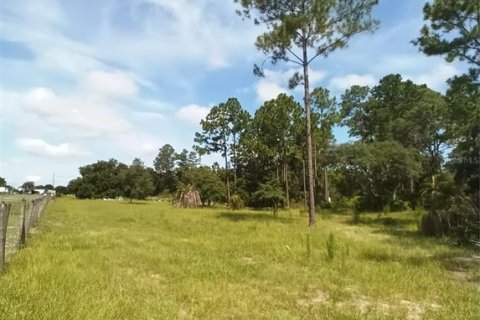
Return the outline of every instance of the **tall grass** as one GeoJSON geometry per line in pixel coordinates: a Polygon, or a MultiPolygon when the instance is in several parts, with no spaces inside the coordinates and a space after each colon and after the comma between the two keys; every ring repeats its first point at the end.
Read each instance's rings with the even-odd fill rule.
{"type": "Polygon", "coordinates": [[[351,217],[333,215],[319,220],[316,229],[308,229],[305,218],[288,212],[280,212],[277,220],[269,213],[242,211],[231,212],[225,209],[181,209],[157,202],[128,203],[100,201],[83,201],[61,198],[50,204],[37,232],[26,248],[13,256],[4,274],[0,276],[0,319],[274,319],[476,319],[480,313],[477,281],[479,274],[468,249],[454,248],[441,240],[420,238],[414,231],[416,218],[412,213],[390,214],[389,218],[398,220],[398,224],[386,223],[367,214],[359,225],[351,225],[351,217]],[[335,259],[330,260],[324,249],[331,233],[335,235],[335,259]]]}

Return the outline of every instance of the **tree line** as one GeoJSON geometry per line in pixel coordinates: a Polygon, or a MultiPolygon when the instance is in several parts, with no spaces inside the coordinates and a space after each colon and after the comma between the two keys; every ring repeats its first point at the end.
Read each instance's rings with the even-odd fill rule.
{"type": "MultiPolygon", "coordinates": [[[[82,178],[69,184],[80,198],[123,194],[138,198],[163,192],[174,193],[186,187],[194,187],[200,190],[206,205],[219,201],[231,205],[239,200],[252,207],[286,207],[303,203],[309,210],[309,225],[315,225],[315,209],[328,206],[334,210],[348,208],[356,212],[402,210],[423,207],[429,210],[426,225],[439,225],[429,233],[438,234],[440,226],[466,238],[478,237],[479,225],[478,203],[479,185],[479,122],[480,101],[479,84],[480,30],[478,24],[479,3],[475,1],[458,1],[436,0],[424,6],[425,25],[420,31],[420,36],[411,42],[427,55],[440,55],[450,62],[457,59],[470,64],[469,73],[448,79],[446,93],[437,92],[424,85],[419,85],[396,74],[385,75],[375,86],[353,86],[338,97],[333,96],[326,87],[310,88],[309,67],[314,60],[347,46],[349,40],[358,33],[376,30],[378,23],[370,14],[378,0],[323,1],[317,0],[286,1],[236,0],[240,6],[239,15],[267,27],[267,31],[257,37],[256,45],[273,65],[283,62],[301,67],[289,81],[290,87],[303,86],[303,108],[293,97],[282,94],[259,107],[254,114],[249,114],[234,97],[215,106],[201,123],[202,130],[195,135],[193,149],[177,153],[170,144],[163,146],[154,162],[154,168],[146,168],[138,158],[130,167],[111,160],[80,168],[82,178]],[[337,144],[331,130],[336,126],[346,126],[353,142],[337,144]],[[222,165],[200,166],[200,157],[215,152],[223,158],[222,165]],[[97,167],[115,177],[109,184],[101,183],[107,173],[95,173],[97,167]],[[147,190],[141,195],[137,189],[147,190]],[[144,181],[134,186],[136,180],[144,181]]],[[[254,74],[263,76],[263,65],[254,65],[254,74]]]]}

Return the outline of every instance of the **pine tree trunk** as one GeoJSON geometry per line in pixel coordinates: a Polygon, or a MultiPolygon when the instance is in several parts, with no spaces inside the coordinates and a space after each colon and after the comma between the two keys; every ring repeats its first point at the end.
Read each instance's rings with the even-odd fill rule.
{"type": "Polygon", "coordinates": [[[307,197],[306,179],[306,175],[305,160],[302,160],[303,168],[303,184],[304,202],[306,208],[308,206],[307,197]]]}
{"type": "Polygon", "coordinates": [[[330,201],[329,186],[328,172],[326,166],[324,169],[324,193],[325,201],[328,203],[332,202],[330,201]]]}
{"type": "Polygon", "coordinates": [[[227,151],[225,146],[224,150],[225,154],[224,158],[225,160],[225,172],[226,176],[227,194],[227,203],[230,204],[230,199],[231,197],[230,192],[230,188],[228,164],[227,151]]]}
{"type": "Polygon", "coordinates": [[[304,100],[306,115],[307,127],[307,157],[308,179],[309,203],[309,226],[315,226],[316,224],[315,208],[314,187],[314,176],[313,163],[312,150],[311,109],[310,92],[309,83],[308,62],[307,49],[307,45],[306,40],[303,45],[303,64],[304,86],[304,100]]]}
{"type": "Polygon", "coordinates": [[[237,134],[233,133],[233,150],[232,148],[233,154],[233,158],[234,174],[233,189],[235,195],[237,183],[237,167],[236,148],[236,135],[237,134]]]}
{"type": "Polygon", "coordinates": [[[286,162],[284,162],[284,178],[285,182],[286,198],[286,206],[288,209],[290,204],[289,201],[289,187],[288,170],[288,166],[286,162]]]}
{"type": "Polygon", "coordinates": [[[318,177],[318,172],[317,157],[317,153],[315,144],[312,143],[312,149],[314,165],[314,170],[313,168],[314,176],[314,187],[320,186],[321,184],[322,183],[317,183],[318,177]]]}

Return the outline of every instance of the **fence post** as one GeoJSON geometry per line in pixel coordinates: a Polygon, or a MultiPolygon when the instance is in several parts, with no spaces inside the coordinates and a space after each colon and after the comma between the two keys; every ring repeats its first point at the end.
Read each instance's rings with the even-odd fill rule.
{"type": "Polygon", "coordinates": [[[27,234],[29,234],[32,227],[33,227],[34,221],[34,216],[35,204],[35,200],[32,200],[31,203],[30,213],[29,220],[27,226],[27,231],[26,229],[27,234]]]}
{"type": "Polygon", "coordinates": [[[37,223],[38,204],[38,200],[34,200],[33,204],[32,215],[32,227],[35,227],[37,223]]]}
{"type": "Polygon", "coordinates": [[[4,202],[3,201],[0,207],[0,271],[1,273],[4,269],[5,259],[6,239],[6,235],[10,210],[11,205],[4,202]]]}
{"type": "Polygon", "coordinates": [[[22,199],[21,211],[21,215],[19,221],[19,227],[18,238],[16,246],[17,250],[21,248],[25,245],[26,239],[26,217],[27,203],[25,198],[22,199]]]}

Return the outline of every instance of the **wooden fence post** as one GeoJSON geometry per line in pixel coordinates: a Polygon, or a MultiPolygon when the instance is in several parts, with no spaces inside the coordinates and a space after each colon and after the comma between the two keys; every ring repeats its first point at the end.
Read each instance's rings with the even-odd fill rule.
{"type": "Polygon", "coordinates": [[[27,203],[25,198],[22,199],[21,211],[21,215],[19,221],[19,226],[18,237],[16,246],[17,250],[21,248],[25,245],[26,239],[26,217],[27,203]]]}
{"type": "Polygon", "coordinates": [[[37,223],[38,206],[38,200],[34,200],[33,204],[32,217],[32,227],[35,227],[37,223]]]}
{"type": "Polygon", "coordinates": [[[3,201],[0,207],[0,271],[1,273],[4,269],[5,260],[6,240],[6,235],[7,231],[8,221],[11,205],[4,202],[3,201]]]}
{"type": "Polygon", "coordinates": [[[33,227],[34,223],[34,216],[35,204],[35,200],[32,200],[31,203],[31,207],[29,211],[30,211],[29,221],[28,221],[26,233],[29,234],[32,227],[33,227]]]}

